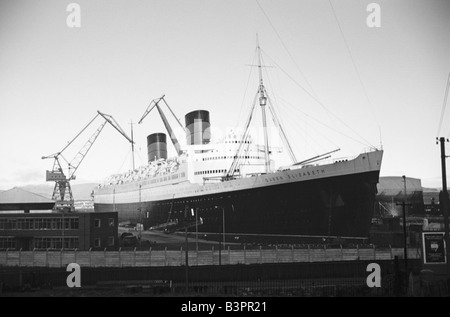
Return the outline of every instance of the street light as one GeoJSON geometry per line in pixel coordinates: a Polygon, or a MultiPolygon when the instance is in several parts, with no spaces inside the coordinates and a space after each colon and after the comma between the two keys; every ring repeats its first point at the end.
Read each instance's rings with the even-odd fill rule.
{"type": "Polygon", "coordinates": [[[196,208],[195,213],[195,220],[196,236],[196,250],[198,253],[198,208],[196,208]]]}
{"type": "MultiPolygon", "coordinates": [[[[222,212],[222,224],[221,228],[222,234],[222,241],[220,240],[220,236],[219,239],[219,265],[221,265],[221,257],[222,243],[223,243],[225,247],[225,223],[224,208],[225,207],[221,206],[222,212]]],[[[217,209],[220,207],[216,206],[215,205],[215,209],[217,209]]]]}
{"type": "Polygon", "coordinates": [[[406,220],[406,210],[407,200],[406,181],[406,176],[404,175],[402,176],[404,183],[404,193],[403,212],[403,219],[404,239],[404,250],[405,270],[405,274],[407,274],[407,232],[406,225],[407,227],[406,220]]]}
{"type": "Polygon", "coordinates": [[[404,256],[405,282],[405,286],[408,287],[408,283],[407,262],[407,240],[406,219],[406,206],[412,204],[407,204],[406,202],[407,198],[406,185],[406,176],[404,175],[402,176],[404,183],[404,199],[402,203],[397,203],[397,205],[402,205],[403,213],[403,224],[404,244],[404,256]]]}

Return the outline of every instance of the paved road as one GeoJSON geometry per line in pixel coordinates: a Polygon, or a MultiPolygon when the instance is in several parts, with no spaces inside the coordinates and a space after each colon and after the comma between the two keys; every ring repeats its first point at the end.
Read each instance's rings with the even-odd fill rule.
{"type": "MultiPolygon", "coordinates": [[[[186,243],[185,237],[183,233],[164,233],[160,231],[141,231],[141,246],[144,240],[146,244],[150,246],[158,246],[171,247],[176,248],[185,247],[186,243]]],[[[189,233],[188,240],[189,249],[194,249],[197,244],[199,249],[211,249],[213,245],[215,249],[219,247],[219,242],[202,239],[203,234],[199,233],[198,236],[198,242],[195,237],[195,233],[189,233]]],[[[124,232],[131,232],[133,235],[138,236],[139,232],[132,229],[127,228],[119,227],[119,237],[124,232]]],[[[232,245],[232,243],[227,243],[227,245],[232,245]]],[[[241,245],[237,244],[233,243],[233,245],[241,245]]]]}

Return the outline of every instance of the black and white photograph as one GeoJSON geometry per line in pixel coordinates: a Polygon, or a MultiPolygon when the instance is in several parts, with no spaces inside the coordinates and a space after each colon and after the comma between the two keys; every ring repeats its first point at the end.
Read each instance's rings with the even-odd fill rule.
{"type": "Polygon", "coordinates": [[[450,297],[449,224],[450,205],[446,164],[450,155],[450,0],[217,0],[0,0],[0,297],[143,297],[171,313],[277,312],[294,304],[298,298],[338,298],[450,297]]]}

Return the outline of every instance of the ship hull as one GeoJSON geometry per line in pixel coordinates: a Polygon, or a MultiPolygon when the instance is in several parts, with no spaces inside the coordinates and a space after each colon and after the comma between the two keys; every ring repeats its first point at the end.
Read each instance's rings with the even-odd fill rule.
{"type": "Polygon", "coordinates": [[[360,237],[368,237],[379,177],[379,169],[374,170],[320,178],[231,191],[191,196],[160,200],[120,203],[94,203],[95,212],[118,211],[119,221],[130,221],[134,223],[143,223],[145,228],[171,222],[183,223],[202,220],[202,224],[189,230],[196,230],[200,232],[219,233],[224,230],[228,234],[258,234],[360,237]]]}

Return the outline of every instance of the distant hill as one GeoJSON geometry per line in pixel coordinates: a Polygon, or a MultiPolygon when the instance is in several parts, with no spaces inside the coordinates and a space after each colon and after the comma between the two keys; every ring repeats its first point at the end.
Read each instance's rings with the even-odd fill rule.
{"type": "Polygon", "coordinates": [[[422,190],[423,188],[423,192],[438,192],[438,193],[442,190],[439,188],[429,188],[423,187],[422,190]]]}
{"type": "MultiPolygon", "coordinates": [[[[91,193],[94,187],[98,185],[97,183],[85,183],[83,184],[71,184],[72,191],[73,195],[75,201],[86,200],[92,200],[91,193]]],[[[52,198],[53,191],[54,185],[50,185],[44,184],[46,185],[31,185],[21,186],[20,188],[36,194],[41,195],[50,199],[52,198]]]]}

